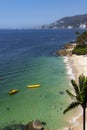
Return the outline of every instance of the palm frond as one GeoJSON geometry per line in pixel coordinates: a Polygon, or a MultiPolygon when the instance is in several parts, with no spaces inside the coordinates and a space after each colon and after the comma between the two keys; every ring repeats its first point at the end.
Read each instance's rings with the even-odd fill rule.
{"type": "Polygon", "coordinates": [[[83,88],[84,90],[84,87],[87,82],[86,78],[83,74],[79,76],[79,84],[80,92],[83,88]]]}
{"type": "Polygon", "coordinates": [[[73,102],[64,110],[63,114],[64,114],[68,111],[73,109],[79,105],[81,104],[78,102],[73,102]]]}
{"type": "Polygon", "coordinates": [[[79,90],[78,86],[74,80],[72,78],[71,83],[72,85],[77,96],[78,93],[79,95],[79,90]]]}
{"type": "Polygon", "coordinates": [[[80,93],[85,97],[83,98],[87,97],[87,76],[86,78],[83,74],[79,76],[79,81],[80,93]]]}
{"type": "Polygon", "coordinates": [[[85,77],[84,84],[84,90],[87,90],[87,77],[85,77]]]}
{"type": "Polygon", "coordinates": [[[81,91],[76,97],[76,99],[81,105],[83,101],[84,103],[84,95],[81,91]]]}
{"type": "Polygon", "coordinates": [[[67,93],[71,98],[75,98],[76,96],[68,90],[66,90],[67,93]]]}

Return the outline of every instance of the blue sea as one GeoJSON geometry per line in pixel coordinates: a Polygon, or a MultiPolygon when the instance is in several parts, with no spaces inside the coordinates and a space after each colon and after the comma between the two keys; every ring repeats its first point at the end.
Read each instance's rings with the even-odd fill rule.
{"type": "Polygon", "coordinates": [[[4,129],[6,126],[10,126],[13,124],[27,124],[27,123],[32,121],[33,120],[38,119],[43,122],[46,122],[46,127],[50,129],[51,130],[57,130],[62,128],[66,126],[67,124],[66,119],[68,115],[69,114],[63,115],[64,108],[65,109],[68,104],[68,97],[66,94],[65,90],[70,88],[68,81],[67,75],[67,71],[64,63],[64,59],[63,57],[59,57],[54,55],[55,51],[61,49],[65,43],[67,43],[73,40],[75,40],[76,36],[74,32],[78,30],[75,30],[70,29],[66,30],[60,29],[62,30],[24,30],[20,29],[22,30],[0,30],[0,130],[4,129]],[[41,84],[40,88],[38,88],[30,89],[26,87],[33,84],[41,84]],[[18,93],[17,93],[13,95],[9,95],[9,91],[12,89],[18,89],[18,93]]]}

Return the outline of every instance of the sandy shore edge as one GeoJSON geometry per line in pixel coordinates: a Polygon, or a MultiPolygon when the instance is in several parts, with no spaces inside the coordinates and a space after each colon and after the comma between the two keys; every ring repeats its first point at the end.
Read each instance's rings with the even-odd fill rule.
{"type": "MultiPolygon", "coordinates": [[[[64,57],[64,61],[66,65],[67,73],[67,74],[69,77],[69,79],[74,79],[77,83],[78,81],[78,79],[79,75],[84,74],[86,77],[87,75],[87,55],[82,56],[82,55],[79,56],[75,55],[71,55],[73,56],[66,57],[68,56],[64,57]]],[[[78,109],[78,111],[74,116],[73,118],[68,121],[70,125],[63,129],[61,130],[82,130],[82,110],[80,106],[78,109]]]]}

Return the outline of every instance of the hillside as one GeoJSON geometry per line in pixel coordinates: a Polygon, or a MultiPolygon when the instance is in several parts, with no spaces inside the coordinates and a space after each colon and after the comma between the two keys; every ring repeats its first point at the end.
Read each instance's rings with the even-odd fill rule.
{"type": "Polygon", "coordinates": [[[55,22],[48,25],[45,25],[41,26],[41,29],[49,29],[53,28],[51,29],[62,28],[87,28],[87,14],[83,14],[85,15],[77,15],[69,17],[65,17],[61,19],[60,18],[57,22],[56,20],[55,22]]]}

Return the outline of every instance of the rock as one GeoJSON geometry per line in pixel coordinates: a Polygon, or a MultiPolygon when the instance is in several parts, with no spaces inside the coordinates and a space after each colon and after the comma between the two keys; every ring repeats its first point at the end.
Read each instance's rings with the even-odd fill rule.
{"type": "Polygon", "coordinates": [[[38,129],[36,130],[41,130],[43,128],[43,124],[38,120],[34,120],[36,121],[33,121],[33,128],[38,129]]]}
{"type": "Polygon", "coordinates": [[[62,91],[60,91],[60,94],[63,95],[65,93],[62,91]]]}
{"type": "Polygon", "coordinates": [[[75,48],[76,44],[74,43],[72,44],[66,44],[64,45],[64,49],[56,51],[55,54],[61,56],[72,56],[72,50],[75,48]]]}
{"type": "Polygon", "coordinates": [[[38,120],[34,120],[36,121],[33,121],[27,124],[25,128],[25,130],[44,130],[43,124],[38,120]]]}
{"type": "Polygon", "coordinates": [[[30,122],[26,125],[25,130],[34,130],[33,127],[33,126],[32,122],[30,122]]]}
{"type": "Polygon", "coordinates": [[[12,124],[4,127],[3,130],[47,130],[49,129],[42,127],[47,123],[43,122],[38,121],[40,120],[36,120],[31,122],[30,122],[26,125],[19,123],[21,124],[12,124]]]}
{"type": "Polygon", "coordinates": [[[21,124],[14,124],[6,126],[2,129],[5,130],[24,130],[25,129],[25,125],[21,124]]]}
{"type": "Polygon", "coordinates": [[[76,45],[75,41],[74,43],[71,42],[64,45],[65,50],[66,49],[71,49],[72,48],[73,50],[76,45]]]}
{"type": "Polygon", "coordinates": [[[60,56],[71,56],[72,54],[72,50],[70,49],[65,49],[57,51],[56,50],[56,54],[60,56]]]}

